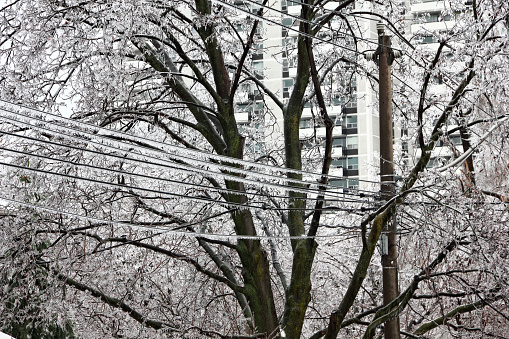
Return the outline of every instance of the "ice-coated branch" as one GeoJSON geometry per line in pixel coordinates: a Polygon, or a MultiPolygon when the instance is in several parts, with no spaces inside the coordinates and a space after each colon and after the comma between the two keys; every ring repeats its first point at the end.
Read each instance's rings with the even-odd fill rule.
{"type": "Polygon", "coordinates": [[[334,9],[334,10],[329,12],[329,14],[328,14],[323,17],[319,18],[319,21],[310,29],[310,33],[313,35],[317,33],[320,29],[334,18],[341,10],[345,8],[349,5],[353,3],[355,0],[344,0],[344,1],[338,4],[334,9]]]}
{"type": "MultiPolygon", "coordinates": [[[[320,180],[319,191],[315,205],[315,209],[308,232],[308,236],[315,236],[317,233],[325,199],[324,192],[327,190],[328,176],[332,159],[333,133],[334,124],[327,112],[327,108],[325,104],[321,89],[321,84],[319,80],[316,64],[314,57],[311,38],[306,37],[307,53],[309,60],[311,77],[320,111],[320,115],[325,124],[326,135],[325,138],[325,146],[321,172],[322,176],[320,180]]],[[[311,30],[307,26],[308,31],[311,30]]]]}
{"type": "Polygon", "coordinates": [[[85,284],[79,282],[58,272],[55,272],[58,279],[62,281],[66,284],[75,288],[81,291],[90,293],[93,296],[100,299],[107,304],[113,307],[121,310],[127,313],[132,318],[141,324],[159,330],[174,332],[182,332],[181,330],[163,322],[149,319],[121,300],[107,295],[104,293],[85,284]]]}
{"type": "Polygon", "coordinates": [[[423,84],[421,89],[419,102],[418,113],[418,135],[419,145],[422,153],[423,151],[424,153],[425,145],[423,131],[423,118],[424,112],[431,106],[425,106],[426,97],[427,91],[432,73],[432,72],[438,63],[443,49],[446,43],[445,41],[441,41],[439,46],[435,54],[435,56],[425,75],[423,84]]]}
{"type": "Polygon", "coordinates": [[[447,324],[448,320],[459,314],[470,312],[477,310],[482,307],[486,306],[490,302],[495,301],[501,299],[502,297],[501,295],[497,295],[492,297],[477,301],[473,303],[462,305],[450,311],[443,316],[435,319],[429,322],[422,325],[412,333],[415,335],[422,335],[437,327],[441,325],[447,324]]]}
{"type": "MultiPolygon", "coordinates": [[[[377,307],[376,307],[361,313],[353,317],[343,321],[340,326],[340,328],[344,328],[354,324],[358,324],[368,326],[370,322],[364,321],[361,319],[376,312],[383,306],[379,306],[377,307]]],[[[327,328],[326,328],[319,331],[318,331],[311,336],[310,339],[320,339],[326,334],[327,328]]]]}
{"type": "Polygon", "coordinates": [[[252,74],[246,70],[243,70],[244,74],[245,72],[248,77],[250,81],[251,79],[259,88],[263,90],[263,92],[269,96],[279,108],[283,109],[284,105],[279,96],[272,92],[262,81],[252,74]]]}
{"type": "MultiPolygon", "coordinates": [[[[271,253],[272,263],[277,273],[282,285],[285,292],[286,293],[288,286],[286,275],[283,270],[280,262],[278,257],[277,248],[275,241],[271,238],[268,239],[271,253]]],[[[256,216],[262,223],[262,228],[265,233],[268,237],[272,237],[273,235],[266,223],[261,215],[260,211],[256,212],[256,216]]]]}
{"type": "MultiPolygon", "coordinates": [[[[205,239],[197,238],[200,245],[207,253],[214,262],[218,268],[222,271],[227,280],[239,287],[234,271],[219,257],[219,256],[208,244],[205,239]]],[[[254,328],[254,321],[252,312],[246,297],[241,290],[237,289],[233,289],[236,298],[240,305],[247,320],[248,324],[250,328],[254,328]]]]}
{"type": "MultiPolygon", "coordinates": [[[[255,20],[251,29],[248,39],[247,43],[243,47],[244,49],[240,59],[237,65],[237,68],[235,72],[232,86],[229,100],[233,103],[234,96],[239,84],[240,79],[244,65],[250,49],[252,48],[254,41],[254,37],[258,28],[259,20],[255,20]]],[[[258,17],[263,15],[263,8],[269,0],[264,0],[260,6],[256,14],[258,17]]]]}
{"type": "Polygon", "coordinates": [[[374,334],[374,330],[380,325],[386,321],[398,315],[405,308],[417,289],[420,281],[428,279],[430,274],[439,264],[443,262],[448,254],[455,249],[460,242],[459,240],[452,240],[437,256],[432,262],[417,275],[416,275],[411,283],[404,292],[400,294],[400,296],[384,307],[377,311],[374,318],[366,330],[363,338],[365,339],[372,338],[374,334]]]}
{"type": "MultiPolygon", "coordinates": [[[[147,63],[155,70],[162,74],[166,75],[167,85],[172,88],[181,100],[188,102],[195,102],[199,105],[188,105],[188,108],[198,122],[197,126],[200,132],[214,148],[219,154],[225,149],[225,145],[221,136],[218,132],[214,124],[204,110],[198,107],[204,105],[190,90],[183,81],[179,81],[178,78],[170,76],[172,69],[162,61],[160,59],[157,50],[154,50],[149,44],[134,38],[130,40],[136,48],[142,53],[147,63]]],[[[216,95],[215,100],[221,100],[216,95]]]]}

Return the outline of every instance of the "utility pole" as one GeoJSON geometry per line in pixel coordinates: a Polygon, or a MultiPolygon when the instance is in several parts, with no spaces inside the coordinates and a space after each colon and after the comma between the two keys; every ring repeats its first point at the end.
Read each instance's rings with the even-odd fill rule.
{"type": "MultiPolygon", "coordinates": [[[[379,120],[380,154],[381,199],[386,201],[393,197],[394,191],[393,141],[392,102],[391,71],[391,64],[395,57],[401,56],[401,52],[392,50],[390,36],[385,35],[384,25],[381,23],[377,23],[378,43],[378,48],[376,52],[368,57],[368,59],[373,58],[379,67],[379,120]]],[[[382,232],[380,239],[381,244],[383,279],[383,296],[384,306],[388,304],[399,296],[397,250],[397,240],[394,223],[388,223],[386,227],[382,232]]],[[[399,317],[397,316],[385,322],[384,329],[385,339],[400,339],[400,330],[399,317]]]]}

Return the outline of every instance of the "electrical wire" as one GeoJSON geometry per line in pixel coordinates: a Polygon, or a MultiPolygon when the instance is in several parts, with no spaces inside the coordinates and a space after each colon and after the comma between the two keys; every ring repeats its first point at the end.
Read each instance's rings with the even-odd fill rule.
{"type": "MultiPolygon", "coordinates": [[[[48,171],[10,163],[2,162],[0,160],[0,165],[29,171],[71,179],[81,181],[89,182],[106,186],[117,188],[124,188],[156,194],[173,197],[183,198],[192,200],[209,202],[228,207],[235,206],[242,208],[250,208],[275,211],[287,211],[291,210],[306,211],[314,211],[318,210],[329,211],[351,211],[356,209],[354,208],[326,207],[321,209],[311,208],[294,208],[270,207],[264,202],[258,202],[262,205],[255,205],[251,204],[222,201],[216,199],[198,196],[192,196],[171,192],[136,186],[132,186],[125,184],[108,182],[96,179],[73,175],[48,171]]],[[[362,207],[358,209],[360,211],[373,210],[377,208],[362,207]]]]}
{"type": "MultiPolygon", "coordinates": [[[[208,169],[201,169],[188,164],[176,163],[153,156],[143,155],[126,150],[121,150],[132,155],[141,156],[145,159],[139,159],[140,163],[147,163],[146,159],[151,159],[158,161],[158,165],[167,168],[178,171],[182,171],[186,173],[193,172],[205,176],[219,176],[226,180],[230,180],[248,184],[256,184],[260,185],[259,181],[244,178],[218,172],[213,172],[208,169]]],[[[70,134],[63,133],[60,131],[56,131],[30,124],[20,120],[12,119],[4,116],[3,118],[17,124],[22,124],[34,130],[44,133],[57,133],[60,137],[64,135],[72,140],[79,142],[86,142],[100,147],[109,149],[113,151],[119,151],[118,147],[113,146],[84,139],[80,139],[70,134]]],[[[264,183],[264,185],[279,188],[289,189],[291,191],[296,191],[302,193],[315,193],[316,190],[305,188],[297,188],[287,185],[264,183]]],[[[136,148],[145,151],[151,152],[153,149],[138,145],[126,144],[132,148],[136,148]]],[[[163,155],[172,156],[172,154],[161,152],[163,155]]],[[[106,139],[108,141],[118,143],[116,140],[106,139]]],[[[88,150],[80,148],[83,152],[88,150]]],[[[271,180],[275,177],[271,176],[271,180]]]]}
{"type": "Polygon", "coordinates": [[[174,230],[165,228],[148,226],[144,225],[139,225],[122,221],[108,220],[82,215],[75,213],[38,205],[9,198],[0,195],[0,200],[17,205],[42,211],[64,215],[85,221],[106,224],[104,225],[109,225],[127,227],[153,231],[156,230],[161,232],[161,234],[170,234],[181,235],[196,238],[204,238],[215,240],[233,239],[252,240],[262,240],[266,239],[283,240],[295,240],[327,238],[337,238],[345,235],[337,235],[333,234],[309,236],[305,235],[300,236],[280,235],[250,235],[224,234],[204,232],[197,232],[183,231],[180,229],[174,230]]]}
{"type": "MultiPolygon", "coordinates": [[[[274,170],[278,172],[283,172],[314,176],[318,181],[321,177],[320,174],[298,170],[289,169],[261,164],[229,157],[212,154],[171,145],[145,138],[109,129],[104,128],[81,122],[77,122],[71,119],[62,117],[41,111],[27,108],[23,106],[6,102],[0,99],[0,101],[11,105],[15,105],[29,111],[59,119],[63,122],[72,123],[94,129],[94,132],[101,131],[110,133],[121,140],[113,140],[106,136],[102,136],[92,132],[75,128],[66,127],[51,121],[47,121],[37,116],[24,115],[20,113],[3,108],[7,112],[14,114],[16,116],[38,121],[46,125],[50,124],[59,128],[69,131],[87,135],[93,138],[101,137],[109,142],[114,141],[119,144],[124,144],[128,147],[141,149],[145,151],[154,152],[159,154],[168,155],[168,153],[161,150],[135,145],[122,141],[125,138],[131,138],[140,143],[149,144],[154,144],[171,149],[173,151],[188,154],[190,156],[184,156],[177,154],[169,154],[181,160],[194,161],[206,161],[197,157],[192,157],[199,155],[209,160],[228,162],[253,167],[258,167],[259,169],[274,170]]],[[[246,175],[253,174],[253,171],[228,166],[207,162],[208,166],[214,165],[220,169],[230,172],[236,172],[242,175],[246,175]]],[[[284,178],[285,181],[292,182],[298,185],[303,185],[316,184],[315,182],[284,178]]],[[[24,123],[34,128],[45,129],[54,133],[55,131],[18,120],[12,120],[18,123],[24,123]]],[[[273,179],[277,179],[281,180],[281,176],[269,174],[258,174],[273,179]]],[[[344,179],[349,177],[327,175],[328,179],[344,179]]],[[[379,181],[359,180],[360,181],[379,184],[379,181]]],[[[4,116],[3,119],[13,119],[4,116]]],[[[71,137],[76,138],[75,136],[67,134],[71,137]]],[[[95,143],[87,139],[87,142],[95,143]]],[[[177,164],[171,163],[175,166],[177,164]]]]}
{"type": "MultiPolygon", "coordinates": [[[[116,155],[109,155],[102,152],[84,149],[83,148],[64,145],[59,146],[78,149],[85,152],[89,152],[99,154],[106,156],[116,157],[122,159],[129,159],[132,161],[140,161],[139,163],[144,165],[147,164],[153,164],[181,172],[187,174],[190,172],[198,173],[207,176],[217,176],[218,172],[212,172],[209,170],[198,170],[194,167],[184,165],[162,160],[162,159],[149,156],[143,156],[146,158],[152,159],[160,163],[151,162],[146,159],[142,160],[124,157],[116,155]],[[172,165],[165,165],[161,163],[168,163],[172,165]]],[[[318,193],[318,189],[312,189],[303,187],[301,188],[296,188],[291,186],[271,183],[261,183],[255,180],[241,178],[236,180],[244,183],[271,187],[284,190],[298,192],[307,194],[309,193],[314,194],[318,193]]],[[[24,124],[35,130],[42,130],[38,126],[27,124],[21,121],[4,117],[2,118],[15,122],[18,124],[24,124]]],[[[326,191],[323,196],[334,197],[349,195],[346,193],[337,193],[330,191],[326,191]]],[[[107,146],[90,141],[86,140],[90,144],[97,144],[101,147],[109,148],[114,151],[118,151],[118,147],[107,146]]],[[[238,177],[220,174],[222,178],[227,177],[234,179],[238,177]]],[[[34,138],[16,135],[16,137],[20,137],[33,140],[34,138]]],[[[76,138],[68,134],[64,134],[72,139],[76,140],[76,138]]],[[[38,140],[38,142],[54,143],[43,140],[38,140]]],[[[126,151],[125,152],[139,156],[139,154],[126,151]]],[[[12,135],[14,133],[5,132],[3,133],[12,135]]],[[[83,142],[83,140],[77,138],[78,142],[83,142]]],[[[42,128],[43,131],[47,132],[49,130],[42,128]]],[[[60,138],[64,133],[59,133],[60,138]]],[[[367,201],[359,201],[363,203],[367,201]]],[[[350,200],[355,201],[355,199],[351,199],[350,200]]],[[[344,196],[342,200],[345,200],[344,196]]]]}
{"type": "MultiPolygon", "coordinates": [[[[283,172],[314,176],[319,180],[322,175],[315,173],[290,169],[256,163],[248,161],[204,152],[167,144],[153,140],[125,133],[88,124],[85,124],[89,127],[102,130],[104,132],[109,132],[113,135],[122,140],[114,140],[110,137],[89,132],[75,128],[66,127],[51,121],[47,121],[38,117],[24,115],[18,112],[6,110],[4,111],[26,118],[38,121],[44,124],[50,124],[66,130],[80,134],[85,134],[93,138],[101,137],[109,142],[114,141],[119,144],[123,144],[130,148],[136,148],[157,153],[161,155],[170,155],[182,160],[190,160],[205,161],[199,158],[191,158],[191,156],[198,154],[210,158],[214,161],[233,162],[241,165],[250,166],[249,171],[234,167],[222,166],[216,163],[204,162],[207,165],[215,165],[222,169],[231,172],[237,172],[243,175],[252,174],[251,167],[258,167],[262,169],[274,170],[278,172],[283,172]],[[190,153],[189,157],[168,153],[162,150],[144,147],[125,142],[122,138],[133,138],[133,141],[142,142],[149,144],[154,143],[164,147],[165,146],[177,151],[183,151],[183,153],[190,153]]],[[[34,125],[23,121],[17,120],[3,116],[3,118],[19,123],[23,123],[31,127],[44,131],[55,133],[55,131],[47,128],[34,125]]],[[[61,117],[41,111],[36,112],[65,120],[67,122],[78,124],[84,124],[81,122],[77,122],[71,119],[61,117]]],[[[312,184],[314,182],[285,178],[286,181],[290,181],[298,185],[312,184]]],[[[279,175],[261,174],[271,179],[281,179],[279,175]]],[[[329,175],[328,177],[332,179],[343,179],[344,177],[329,175]]],[[[86,142],[90,142],[101,145],[101,144],[83,138],[86,142]]],[[[379,184],[378,181],[365,181],[379,184]]],[[[65,134],[68,135],[76,139],[76,136],[65,134]]],[[[20,105],[16,105],[20,107],[27,108],[20,105]]]]}
{"type": "MultiPolygon", "coordinates": [[[[13,114],[38,121],[76,132],[95,138],[100,137],[107,138],[110,142],[114,140],[98,133],[109,133],[113,136],[122,139],[117,143],[125,144],[132,149],[135,145],[121,141],[125,138],[129,138],[136,142],[151,145],[155,144],[167,149],[188,155],[188,157],[170,154],[183,160],[204,160],[234,163],[243,166],[248,166],[252,169],[255,168],[259,170],[274,170],[277,172],[313,175],[318,179],[321,175],[314,173],[272,166],[229,157],[186,148],[168,144],[142,137],[101,127],[38,110],[30,108],[17,104],[10,103],[0,99],[4,104],[17,106],[24,109],[27,115],[10,110],[0,106],[1,109],[13,114]],[[79,128],[71,128],[56,124],[56,122],[48,121],[38,116],[36,116],[41,114],[54,119],[62,123],[67,123],[79,126],[79,128]],[[28,115],[31,113],[37,115],[28,115]]],[[[223,166],[219,169],[226,169],[231,172],[236,172],[239,174],[248,174],[240,168],[223,166]]],[[[147,149],[163,155],[168,155],[169,153],[159,149],[147,149]]],[[[207,162],[207,165],[213,165],[220,166],[221,164],[207,162]]],[[[148,147],[139,147],[145,151],[148,147]]],[[[297,184],[303,184],[303,182],[296,181],[297,184]]],[[[271,179],[277,176],[270,175],[271,179]]]]}
{"type": "MultiPolygon", "coordinates": [[[[205,185],[170,179],[168,178],[157,177],[139,173],[130,172],[87,164],[52,157],[13,149],[0,146],[0,150],[43,159],[65,163],[76,166],[113,173],[119,175],[123,175],[132,176],[175,184],[179,186],[196,187],[220,193],[254,196],[259,196],[266,197],[267,194],[256,192],[246,191],[242,191],[224,188],[205,185]]],[[[42,141],[31,137],[21,136],[6,132],[2,133],[30,140],[36,143],[44,143],[75,149],[79,148],[47,141],[42,141]]],[[[328,202],[359,203],[371,203],[371,201],[354,199],[327,199],[328,202]]],[[[131,160],[118,155],[111,155],[91,150],[87,150],[79,149],[83,151],[97,154],[108,157],[112,157],[122,160],[120,161],[131,160]]],[[[289,197],[275,195],[271,193],[269,197],[273,198],[286,199],[289,197]]],[[[144,163],[144,165],[158,166],[158,164],[152,163],[144,163]]],[[[317,198],[306,198],[306,200],[317,200],[317,198]]]]}

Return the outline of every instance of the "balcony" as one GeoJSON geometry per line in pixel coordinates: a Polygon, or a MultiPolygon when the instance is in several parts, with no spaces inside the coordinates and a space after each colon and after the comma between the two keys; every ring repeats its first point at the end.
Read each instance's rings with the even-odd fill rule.
{"type": "Polygon", "coordinates": [[[241,112],[243,113],[237,113],[236,112],[235,117],[238,123],[248,123],[250,119],[249,118],[249,113],[245,112],[241,112]]]}
{"type": "Polygon", "coordinates": [[[358,134],[358,130],[357,127],[352,127],[348,128],[343,126],[342,129],[344,135],[349,135],[358,134]]]}
{"type": "Polygon", "coordinates": [[[344,156],[349,156],[358,155],[358,149],[356,148],[354,149],[350,148],[346,148],[343,152],[344,156]]]}
{"type": "Polygon", "coordinates": [[[288,14],[291,15],[295,16],[299,16],[301,11],[301,5],[297,5],[292,2],[289,2],[288,5],[288,14]]]}
{"type": "Polygon", "coordinates": [[[454,22],[452,21],[440,21],[438,22],[429,22],[412,24],[411,27],[411,33],[413,34],[417,34],[423,30],[421,29],[423,29],[428,32],[432,32],[445,31],[449,29],[454,26],[454,22]]]}
{"type": "Polygon", "coordinates": [[[344,176],[358,176],[359,174],[359,170],[357,169],[343,169],[344,176]]]}
{"type": "Polygon", "coordinates": [[[292,67],[288,69],[289,77],[295,78],[297,74],[297,69],[296,67],[292,67]]]}
{"type": "Polygon", "coordinates": [[[425,0],[421,3],[414,4],[410,6],[410,11],[414,13],[420,13],[431,12],[440,11],[445,9],[445,5],[444,1],[435,1],[425,0]]]}
{"type": "Polygon", "coordinates": [[[333,176],[337,176],[340,177],[344,176],[344,168],[342,167],[334,167],[332,166],[331,165],[329,174],[333,176]]]}
{"type": "Polygon", "coordinates": [[[331,156],[334,158],[338,158],[343,157],[343,147],[333,147],[331,156]]]}
{"type": "Polygon", "coordinates": [[[252,93],[248,94],[248,100],[252,101],[261,100],[262,100],[263,96],[263,95],[259,93],[257,94],[252,93]]]}
{"type": "MultiPolygon", "coordinates": [[[[311,126],[309,127],[301,127],[300,130],[300,138],[303,139],[310,138],[315,136],[320,139],[325,139],[326,135],[326,132],[325,127],[317,127],[311,126]]],[[[336,135],[342,135],[339,133],[332,133],[336,135]]]]}

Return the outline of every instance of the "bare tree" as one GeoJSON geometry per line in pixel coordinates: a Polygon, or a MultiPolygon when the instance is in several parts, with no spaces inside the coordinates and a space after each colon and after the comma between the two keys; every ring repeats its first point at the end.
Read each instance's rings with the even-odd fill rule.
{"type": "MultiPolygon", "coordinates": [[[[415,338],[432,331],[504,337],[507,326],[507,171],[507,35],[508,3],[488,1],[465,6],[464,1],[450,1],[440,15],[456,19],[440,34],[421,30],[409,37],[403,33],[404,8],[396,1],[382,4],[348,0],[337,2],[305,1],[298,16],[290,16],[297,24],[284,29],[298,33],[296,40],[286,39],[280,50],[296,67],[295,81],[286,101],[265,83],[255,60],[265,43],[264,29],[280,25],[281,13],[270,8],[270,2],[234,1],[31,1],[16,0],[2,6],[1,97],[28,107],[2,102],[2,157],[5,210],[1,230],[6,245],[0,255],[5,299],[22,293],[41,296],[29,302],[35,309],[48,308],[45,316],[38,310],[33,317],[63,327],[69,319],[78,336],[142,337],[195,336],[231,338],[320,337],[373,337],[386,320],[400,314],[403,334],[415,338]],[[365,77],[377,85],[369,64],[364,61],[361,48],[375,47],[360,23],[366,16],[384,21],[400,41],[405,56],[394,65],[395,82],[402,88],[394,93],[395,121],[406,129],[415,154],[407,153],[396,166],[402,179],[395,184],[396,196],[388,201],[373,201],[358,194],[347,199],[329,187],[334,121],[327,113],[335,96],[357,100],[350,83],[354,77],[365,77]],[[380,233],[396,218],[401,229],[401,294],[394,302],[383,308],[376,255],[380,233]],[[303,140],[298,128],[306,105],[316,107],[315,126],[326,128],[325,138],[303,140]],[[450,145],[451,153],[440,165],[433,152],[437,145],[450,145]],[[428,50],[417,42],[432,35],[439,47],[428,50]],[[250,112],[250,122],[240,123],[238,114],[250,112]],[[452,141],[457,132],[463,137],[461,147],[452,141]]],[[[0,310],[5,317],[2,327],[28,319],[26,306],[9,300],[0,310]]]]}

